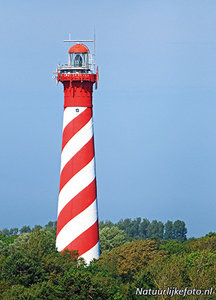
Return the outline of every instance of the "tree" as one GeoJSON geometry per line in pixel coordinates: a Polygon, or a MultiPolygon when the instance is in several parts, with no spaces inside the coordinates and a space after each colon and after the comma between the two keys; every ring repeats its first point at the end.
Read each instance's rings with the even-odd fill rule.
{"type": "Polygon", "coordinates": [[[173,239],[173,222],[168,220],[165,224],[165,226],[164,239],[173,239]]]}
{"type": "Polygon", "coordinates": [[[1,239],[0,241],[0,254],[3,254],[5,251],[5,244],[1,239]]]}
{"type": "Polygon", "coordinates": [[[140,237],[140,227],[141,219],[140,217],[133,220],[129,219],[131,218],[121,219],[116,225],[122,230],[124,230],[129,237],[136,238],[140,237]]]}
{"type": "Polygon", "coordinates": [[[38,225],[35,225],[32,230],[38,230],[42,229],[42,226],[38,225]]]}
{"type": "Polygon", "coordinates": [[[204,236],[206,237],[216,237],[216,232],[209,232],[209,233],[204,236]]]}
{"type": "Polygon", "coordinates": [[[14,240],[15,241],[8,246],[8,250],[9,254],[13,254],[15,252],[19,251],[23,252],[21,251],[26,251],[26,245],[28,242],[29,237],[30,233],[24,233],[20,235],[14,240]]]}
{"type": "Polygon", "coordinates": [[[2,275],[6,280],[11,281],[12,284],[20,284],[26,286],[36,283],[42,278],[46,275],[43,273],[40,261],[39,260],[32,257],[29,257],[25,252],[17,251],[6,257],[6,258],[4,263],[2,267],[2,275]]]}
{"type": "Polygon", "coordinates": [[[160,221],[158,222],[157,220],[153,220],[149,225],[147,230],[147,234],[148,238],[157,239],[163,239],[164,230],[164,226],[162,222],[160,221]]]}
{"type": "Polygon", "coordinates": [[[187,244],[183,243],[178,240],[171,239],[169,240],[164,240],[160,241],[160,249],[162,249],[168,251],[169,254],[173,254],[177,253],[179,254],[183,254],[187,252],[189,247],[188,246],[187,244]]]}
{"type": "Polygon", "coordinates": [[[140,224],[140,237],[145,238],[149,237],[147,235],[148,227],[150,223],[151,222],[147,219],[143,219],[143,220],[140,224]]]}
{"type": "Polygon", "coordinates": [[[131,222],[129,229],[129,236],[135,238],[141,237],[140,236],[140,228],[141,218],[139,217],[134,220],[132,221],[131,222]]]}
{"type": "Polygon", "coordinates": [[[110,251],[113,247],[114,248],[123,244],[128,240],[124,231],[119,229],[117,226],[111,226],[113,227],[105,226],[107,227],[102,227],[104,228],[100,230],[100,238],[101,252],[108,251],[106,250],[110,251]]]}
{"type": "Polygon", "coordinates": [[[103,229],[105,227],[110,227],[114,226],[114,222],[113,224],[111,221],[106,220],[104,223],[104,221],[100,221],[99,224],[99,229],[103,229]]]}
{"type": "Polygon", "coordinates": [[[9,229],[7,228],[5,228],[1,231],[3,235],[8,236],[9,234],[9,229]]]}
{"type": "Polygon", "coordinates": [[[178,240],[182,242],[186,240],[187,239],[186,234],[187,234],[187,230],[184,222],[179,220],[178,220],[173,223],[173,238],[178,240]]]}
{"type": "Polygon", "coordinates": [[[55,227],[55,222],[51,221],[49,221],[48,224],[45,225],[45,228],[49,227],[53,227],[51,228],[55,227]]]}
{"type": "Polygon", "coordinates": [[[10,235],[17,235],[18,231],[19,231],[18,228],[11,228],[9,234],[10,235]]]}
{"type": "Polygon", "coordinates": [[[133,276],[140,272],[145,270],[148,264],[153,262],[157,255],[158,251],[157,252],[158,245],[155,241],[145,240],[139,240],[135,241],[132,241],[113,249],[109,252],[105,252],[99,259],[98,263],[106,268],[112,266],[118,273],[124,281],[128,282],[132,280],[133,276]]]}
{"type": "Polygon", "coordinates": [[[19,229],[17,228],[13,228],[13,234],[16,235],[18,234],[19,229]]]}
{"type": "Polygon", "coordinates": [[[25,226],[27,225],[23,226],[20,230],[21,235],[23,233],[30,233],[31,231],[30,226],[25,226]]]}
{"type": "Polygon", "coordinates": [[[160,220],[158,223],[158,237],[159,239],[163,239],[164,235],[164,225],[160,220]]]}
{"type": "Polygon", "coordinates": [[[127,235],[131,236],[130,235],[130,230],[131,222],[132,222],[130,218],[125,218],[127,219],[122,220],[124,219],[120,219],[118,223],[116,224],[120,229],[125,231],[127,235]]]}

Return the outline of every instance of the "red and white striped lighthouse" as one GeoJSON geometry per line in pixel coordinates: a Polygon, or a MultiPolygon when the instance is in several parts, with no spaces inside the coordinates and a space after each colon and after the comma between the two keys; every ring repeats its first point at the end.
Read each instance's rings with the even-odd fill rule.
{"type": "Polygon", "coordinates": [[[79,256],[84,258],[88,264],[93,258],[99,258],[100,251],[99,244],[98,218],[97,205],[94,142],[92,112],[92,99],[93,85],[98,81],[98,72],[95,72],[93,65],[93,58],[88,48],[83,43],[78,43],[71,47],[68,54],[68,64],[63,66],[58,66],[57,73],[57,81],[62,83],[64,87],[64,106],[63,129],[61,163],[60,185],[58,205],[57,233],[56,244],[58,251],[62,252],[66,249],[71,250],[78,250],[79,256]]]}

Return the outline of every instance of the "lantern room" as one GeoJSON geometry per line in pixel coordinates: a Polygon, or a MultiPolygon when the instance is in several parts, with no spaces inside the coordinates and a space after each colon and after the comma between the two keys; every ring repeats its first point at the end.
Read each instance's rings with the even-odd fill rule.
{"type": "Polygon", "coordinates": [[[89,71],[89,49],[83,44],[76,44],[69,49],[68,58],[68,67],[73,69],[75,71],[73,72],[85,73],[89,71]]]}
{"type": "Polygon", "coordinates": [[[93,50],[94,50],[92,55],[88,47],[84,44],[81,42],[95,42],[92,40],[79,41],[77,40],[72,40],[68,39],[70,40],[65,40],[65,42],[76,42],[76,44],[71,47],[68,52],[68,63],[66,64],[58,64],[58,66],[56,74],[60,74],[55,77],[61,77],[61,74],[65,74],[66,77],[70,75],[71,74],[95,74],[96,72],[95,61],[95,43],[93,50]]]}

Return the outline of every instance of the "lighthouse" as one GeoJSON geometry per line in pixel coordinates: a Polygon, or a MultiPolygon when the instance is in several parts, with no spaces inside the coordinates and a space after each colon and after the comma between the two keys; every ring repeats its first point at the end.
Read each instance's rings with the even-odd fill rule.
{"type": "Polygon", "coordinates": [[[60,182],[58,205],[57,231],[56,244],[57,250],[61,252],[65,250],[77,250],[79,257],[83,257],[88,265],[91,260],[99,258],[100,251],[99,240],[96,181],[93,125],[92,110],[92,101],[93,85],[96,85],[98,80],[98,72],[95,71],[93,56],[85,44],[78,42],[69,49],[68,56],[68,64],[64,65],[59,65],[57,69],[57,82],[62,82],[64,89],[64,109],[61,159],[60,182]]]}

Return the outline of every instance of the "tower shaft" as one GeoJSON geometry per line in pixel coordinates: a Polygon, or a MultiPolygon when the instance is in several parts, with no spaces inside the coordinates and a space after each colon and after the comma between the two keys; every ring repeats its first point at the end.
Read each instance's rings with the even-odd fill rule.
{"type": "Polygon", "coordinates": [[[88,263],[94,258],[99,258],[99,240],[96,185],[95,164],[94,139],[92,113],[92,95],[93,85],[97,79],[97,74],[79,73],[64,73],[58,72],[58,81],[62,82],[64,86],[64,106],[63,129],[61,161],[60,184],[58,206],[57,231],[56,245],[59,252],[66,250],[77,250],[79,254],[88,263]]]}

